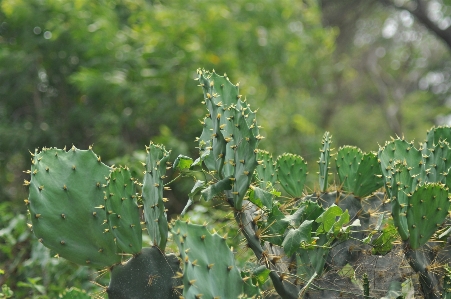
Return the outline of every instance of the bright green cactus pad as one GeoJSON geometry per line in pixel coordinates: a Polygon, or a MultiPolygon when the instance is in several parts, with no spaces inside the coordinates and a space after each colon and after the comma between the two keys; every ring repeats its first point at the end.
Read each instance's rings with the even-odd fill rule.
{"type": "MultiPolygon", "coordinates": [[[[213,72],[209,72],[198,70],[199,75],[198,79],[204,93],[204,102],[209,112],[207,118],[211,118],[211,141],[206,140],[208,133],[205,128],[200,139],[206,145],[210,144],[210,153],[214,158],[215,162],[214,169],[218,174],[219,180],[231,176],[234,180],[231,193],[233,197],[234,205],[237,210],[241,210],[243,199],[249,187],[253,173],[257,165],[256,150],[258,142],[261,138],[258,134],[258,127],[256,123],[255,112],[251,111],[248,105],[243,101],[238,93],[238,86],[231,83],[226,76],[221,76],[213,72]]],[[[203,122],[207,125],[207,119],[203,122]]],[[[211,164],[206,166],[210,168],[211,164]]]]}
{"type": "Polygon", "coordinates": [[[375,191],[380,188],[384,185],[384,180],[379,164],[378,159],[376,153],[370,152],[363,155],[362,159],[359,166],[354,189],[354,195],[358,197],[365,197],[371,194],[375,191]]]}
{"type": "Polygon", "coordinates": [[[174,255],[166,255],[160,251],[158,247],[152,247],[150,248],[143,248],[141,252],[122,265],[115,266],[111,272],[111,278],[110,283],[106,291],[109,299],[153,298],[164,299],[175,299],[180,297],[181,293],[176,287],[181,284],[180,279],[174,278],[179,270],[180,262],[178,258],[174,255]]]}
{"type": "Polygon", "coordinates": [[[204,102],[209,112],[208,116],[211,120],[211,131],[210,135],[211,141],[211,154],[213,155],[215,162],[215,166],[214,168],[221,177],[225,163],[226,164],[225,168],[226,176],[232,175],[233,167],[229,164],[229,160],[234,152],[227,148],[229,142],[236,143],[230,135],[232,130],[228,124],[225,114],[233,114],[233,111],[228,110],[230,104],[237,101],[236,100],[238,92],[236,87],[226,78],[213,73],[198,70],[199,78],[198,76],[199,83],[203,90],[204,94],[204,102]]]}
{"type": "Polygon", "coordinates": [[[216,160],[212,152],[212,133],[213,135],[212,121],[210,117],[205,117],[202,122],[203,130],[200,137],[196,138],[199,143],[199,151],[200,157],[209,171],[214,171],[216,166],[216,160]]]}
{"type": "Polygon", "coordinates": [[[142,245],[142,231],[140,223],[140,214],[137,202],[134,182],[131,176],[129,169],[125,168],[116,168],[111,172],[105,194],[105,204],[110,232],[114,234],[119,249],[124,253],[135,254],[141,251],[142,245]]]}
{"type": "Polygon", "coordinates": [[[336,164],[339,178],[344,190],[348,191],[359,197],[364,197],[369,195],[384,185],[384,181],[376,154],[371,152],[365,154],[361,150],[356,147],[350,146],[344,146],[337,151],[336,164]]]}
{"type": "Polygon", "coordinates": [[[325,132],[325,133],[322,140],[322,148],[320,148],[320,158],[318,162],[319,166],[319,179],[320,191],[324,193],[327,189],[329,169],[330,169],[329,164],[331,156],[330,153],[330,148],[332,141],[332,137],[329,132],[325,132]]]}
{"type": "Polygon", "coordinates": [[[451,185],[451,182],[446,180],[451,166],[451,150],[448,143],[440,140],[434,145],[427,149],[423,148],[423,155],[421,169],[420,178],[423,183],[432,182],[442,183],[444,184],[451,185]]]}
{"type": "Polygon", "coordinates": [[[398,231],[401,237],[405,242],[409,237],[409,230],[406,215],[407,210],[412,193],[416,190],[416,176],[412,175],[411,174],[407,165],[405,162],[395,161],[394,168],[390,183],[388,186],[391,191],[392,197],[392,213],[394,224],[398,231]]]}
{"type": "Polygon", "coordinates": [[[256,168],[258,178],[260,183],[260,187],[264,189],[267,187],[267,182],[271,183],[271,185],[274,185],[276,181],[276,173],[274,165],[274,161],[272,155],[270,154],[266,151],[262,150],[258,150],[257,155],[257,160],[262,162],[256,168]]]}
{"type": "Polygon", "coordinates": [[[183,273],[183,298],[189,299],[202,298],[239,298],[244,292],[248,298],[258,294],[258,288],[250,285],[250,279],[245,283],[235,263],[233,254],[227,245],[225,239],[216,234],[210,234],[205,226],[190,224],[183,221],[179,220],[174,223],[172,230],[174,240],[178,246],[181,256],[184,270],[183,273]]]}
{"type": "MultiPolygon", "coordinates": [[[[254,171],[257,165],[258,165],[256,151],[258,140],[254,137],[250,131],[246,132],[250,134],[244,137],[241,141],[237,147],[235,151],[235,161],[236,165],[235,168],[234,183],[232,187],[232,193],[234,196],[234,205],[235,209],[240,210],[242,209],[242,202],[245,195],[251,183],[254,171]]],[[[245,121],[242,117],[240,124],[245,125],[245,121]]]]}
{"type": "Polygon", "coordinates": [[[166,151],[164,147],[162,146],[151,143],[147,150],[146,164],[145,165],[146,170],[144,176],[143,188],[142,192],[144,209],[144,218],[145,216],[147,230],[154,245],[158,246],[163,252],[166,246],[168,231],[168,225],[164,202],[163,194],[164,184],[163,179],[165,178],[166,168],[167,167],[166,162],[168,161],[170,152],[166,151]]]}
{"type": "MultiPolygon", "coordinates": [[[[392,140],[391,142],[387,142],[384,147],[379,149],[378,156],[379,160],[381,164],[381,168],[386,184],[390,184],[394,170],[394,162],[400,161],[406,165],[411,168],[410,173],[413,175],[419,174],[421,170],[421,152],[414,147],[413,142],[410,143],[402,139],[397,138],[392,140]]],[[[388,197],[392,197],[391,189],[387,188],[388,197]]]]}
{"type": "Polygon", "coordinates": [[[281,185],[287,193],[294,197],[302,197],[307,174],[307,163],[300,156],[292,154],[283,154],[277,158],[276,163],[277,178],[281,185]]]}
{"type": "Polygon", "coordinates": [[[439,141],[445,141],[449,143],[451,142],[451,127],[447,126],[440,126],[438,127],[434,127],[430,129],[427,133],[425,144],[423,144],[423,150],[434,147],[435,145],[439,143],[439,141]]]}
{"type": "Polygon", "coordinates": [[[32,160],[31,179],[29,193],[29,206],[34,233],[41,242],[60,256],[81,265],[91,265],[98,268],[107,267],[120,262],[122,257],[116,253],[117,247],[114,241],[114,235],[108,231],[104,206],[105,202],[102,185],[105,185],[111,169],[107,166],[100,162],[100,158],[95,155],[91,150],[79,150],[74,147],[68,151],[57,149],[43,149],[40,153],[36,152],[32,160]]]}
{"type": "Polygon", "coordinates": [[[411,197],[407,209],[407,219],[410,236],[409,242],[412,249],[417,249],[426,243],[446,218],[450,204],[448,196],[448,191],[443,184],[432,183],[418,187],[411,197]]]}
{"type": "Polygon", "coordinates": [[[350,146],[345,146],[340,148],[339,149],[336,158],[336,165],[339,178],[343,189],[350,192],[354,192],[356,174],[358,173],[358,168],[363,156],[361,150],[356,147],[350,146]]]}

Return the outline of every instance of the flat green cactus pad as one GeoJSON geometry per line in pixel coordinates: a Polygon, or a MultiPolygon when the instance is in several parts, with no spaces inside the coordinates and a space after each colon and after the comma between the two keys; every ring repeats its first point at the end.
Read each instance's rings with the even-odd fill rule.
{"type": "Polygon", "coordinates": [[[140,223],[140,214],[137,202],[134,183],[129,170],[124,168],[117,168],[111,172],[105,194],[105,204],[110,231],[115,235],[117,245],[122,252],[132,254],[136,254],[140,252],[142,247],[142,231],[140,223]]]}
{"type": "Polygon", "coordinates": [[[117,254],[117,247],[114,241],[114,236],[109,230],[104,206],[105,202],[103,188],[110,173],[111,169],[107,166],[100,162],[100,158],[95,155],[91,150],[79,150],[73,147],[68,151],[57,149],[44,149],[40,152],[35,154],[32,161],[29,201],[29,206],[34,233],[41,242],[60,256],[81,265],[91,265],[98,268],[107,267],[120,262],[122,257],[117,254]]]}
{"type": "Polygon", "coordinates": [[[448,196],[448,191],[444,185],[435,183],[431,184],[428,184],[418,187],[411,197],[407,209],[407,219],[410,236],[409,241],[412,249],[417,249],[426,243],[446,218],[450,204],[448,196]]]}
{"type": "Polygon", "coordinates": [[[147,230],[154,245],[158,246],[163,252],[166,246],[168,231],[168,225],[164,202],[163,194],[164,184],[163,179],[165,178],[166,168],[167,167],[166,162],[168,161],[170,152],[166,151],[164,147],[162,146],[151,143],[147,150],[146,162],[145,166],[146,170],[145,172],[142,192],[144,209],[144,218],[145,216],[147,230]]]}
{"type": "Polygon", "coordinates": [[[186,222],[178,220],[174,224],[172,229],[174,240],[178,246],[180,251],[184,270],[183,275],[183,294],[184,298],[238,298],[245,293],[248,298],[258,294],[258,288],[251,285],[250,279],[244,282],[239,271],[236,267],[233,254],[227,245],[225,239],[216,234],[210,234],[205,226],[190,224],[186,222]]]}
{"type": "Polygon", "coordinates": [[[300,156],[292,154],[283,154],[277,158],[276,163],[277,178],[281,185],[287,193],[294,197],[302,197],[304,190],[304,185],[306,180],[307,172],[307,163],[300,156]]]}
{"type": "Polygon", "coordinates": [[[267,152],[268,151],[258,150],[257,155],[257,160],[261,161],[261,164],[256,167],[257,174],[261,188],[265,189],[266,188],[268,183],[271,183],[271,185],[274,185],[276,181],[276,174],[275,170],[274,161],[272,155],[267,152]]]}

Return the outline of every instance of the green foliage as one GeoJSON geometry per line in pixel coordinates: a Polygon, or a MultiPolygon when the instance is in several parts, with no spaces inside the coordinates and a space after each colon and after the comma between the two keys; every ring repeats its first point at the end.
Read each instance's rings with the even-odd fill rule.
{"type": "Polygon", "coordinates": [[[59,297],[62,299],[89,299],[90,297],[84,291],[74,288],[69,289],[71,290],[67,290],[59,297]]]}
{"type": "Polygon", "coordinates": [[[2,285],[0,294],[0,298],[11,298],[14,294],[14,292],[5,284],[6,285],[2,285]]]}

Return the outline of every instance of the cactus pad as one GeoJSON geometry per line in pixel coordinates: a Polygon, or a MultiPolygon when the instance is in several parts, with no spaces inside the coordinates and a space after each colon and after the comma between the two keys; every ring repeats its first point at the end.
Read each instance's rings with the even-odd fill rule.
{"type": "Polygon", "coordinates": [[[307,163],[300,156],[292,154],[283,154],[277,158],[276,163],[277,178],[281,185],[288,194],[294,197],[302,197],[304,190],[304,186],[306,179],[307,173],[307,163]]]}
{"type": "Polygon", "coordinates": [[[272,155],[267,152],[268,151],[258,150],[257,155],[257,160],[262,162],[256,168],[260,186],[261,188],[266,189],[268,182],[272,185],[274,185],[276,181],[276,174],[273,160],[272,155]]]}
{"type": "Polygon", "coordinates": [[[332,137],[329,132],[325,132],[325,133],[322,140],[322,148],[320,148],[320,158],[318,162],[319,166],[319,179],[320,191],[324,193],[327,189],[329,171],[330,167],[329,166],[329,162],[331,157],[330,152],[330,146],[332,142],[332,137]]]}
{"type": "Polygon", "coordinates": [[[423,148],[422,154],[423,152],[421,167],[420,178],[423,183],[432,182],[447,184],[449,186],[451,185],[451,181],[447,179],[451,165],[451,150],[448,143],[444,141],[439,140],[437,143],[429,148],[423,148]]]}
{"type": "Polygon", "coordinates": [[[251,285],[250,280],[244,282],[239,271],[236,267],[233,254],[227,245],[225,239],[216,234],[210,234],[205,226],[190,224],[179,220],[174,223],[172,230],[174,240],[178,246],[180,251],[184,270],[183,273],[183,283],[184,287],[183,294],[184,298],[239,298],[240,295],[246,292],[247,298],[258,294],[258,288],[251,285]]]}
{"type": "Polygon", "coordinates": [[[142,247],[142,231],[140,223],[140,213],[137,204],[134,182],[128,169],[124,168],[117,168],[111,172],[105,194],[105,204],[110,232],[114,234],[119,249],[124,253],[135,254],[140,252],[142,247]]]}
{"type": "Polygon", "coordinates": [[[179,298],[180,292],[176,287],[182,282],[178,279],[174,277],[179,270],[180,263],[178,259],[174,254],[166,255],[160,251],[159,247],[152,247],[150,248],[143,248],[142,251],[123,264],[115,266],[111,272],[111,278],[110,283],[107,289],[108,298],[113,299],[147,298],[170,299],[174,299],[179,298]]]}
{"type": "Polygon", "coordinates": [[[376,154],[371,152],[365,154],[359,149],[356,147],[346,146],[339,149],[336,158],[336,164],[339,177],[344,190],[351,192],[358,197],[364,197],[369,195],[384,185],[384,181],[376,154]]]}
{"type": "Polygon", "coordinates": [[[68,151],[57,149],[44,149],[40,152],[35,154],[32,161],[29,201],[29,206],[34,233],[44,245],[54,251],[60,256],[81,265],[91,265],[98,268],[106,267],[120,262],[122,257],[117,254],[117,247],[114,241],[114,236],[108,229],[104,205],[105,203],[102,185],[105,185],[111,169],[107,166],[100,162],[100,158],[95,155],[91,150],[79,150],[74,147],[68,151]]]}
{"type": "Polygon", "coordinates": [[[163,252],[166,246],[168,231],[168,224],[165,211],[163,194],[164,184],[163,179],[165,178],[166,168],[166,162],[168,161],[170,152],[166,151],[164,147],[162,146],[151,143],[147,150],[147,154],[145,168],[146,168],[142,193],[144,208],[144,218],[145,216],[147,230],[151,238],[153,245],[157,245],[163,252]]]}
{"type": "MultiPolygon", "coordinates": [[[[198,70],[199,75],[198,79],[204,93],[204,102],[209,112],[207,116],[211,121],[203,121],[206,125],[200,139],[202,143],[204,153],[208,147],[214,159],[214,170],[218,175],[218,179],[223,179],[230,176],[234,181],[231,192],[233,198],[234,206],[237,210],[241,210],[243,199],[248,189],[255,169],[257,165],[256,150],[258,142],[262,137],[258,133],[258,127],[256,123],[255,112],[243,101],[238,93],[238,86],[231,83],[226,76],[220,76],[214,72],[209,72],[198,70]],[[211,133],[205,132],[210,125],[211,133]]],[[[212,163],[208,159],[204,160],[209,163],[208,168],[211,169],[212,163]]]]}
{"type": "Polygon", "coordinates": [[[412,249],[417,249],[426,243],[446,218],[450,204],[448,196],[448,191],[443,184],[434,184],[428,184],[418,187],[411,197],[407,209],[407,219],[410,236],[409,241],[412,249]]]}

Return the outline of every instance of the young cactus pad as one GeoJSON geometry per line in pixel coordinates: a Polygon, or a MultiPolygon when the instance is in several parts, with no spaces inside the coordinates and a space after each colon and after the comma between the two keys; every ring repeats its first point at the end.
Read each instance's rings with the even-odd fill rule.
{"type": "Polygon", "coordinates": [[[329,132],[325,132],[325,133],[322,140],[322,148],[320,148],[320,158],[318,162],[319,166],[319,179],[320,191],[322,192],[326,192],[327,188],[329,171],[330,167],[329,166],[329,162],[331,157],[330,152],[330,146],[332,142],[332,137],[329,132]]]}
{"type": "Polygon", "coordinates": [[[268,183],[271,183],[272,187],[275,184],[276,180],[276,174],[274,164],[274,162],[271,154],[270,154],[266,151],[262,150],[258,150],[257,155],[257,159],[262,162],[256,168],[257,173],[259,181],[260,187],[264,189],[266,188],[268,183]]]}
{"type": "Polygon", "coordinates": [[[68,151],[57,149],[44,149],[40,152],[36,152],[32,159],[31,178],[29,189],[29,207],[34,233],[45,246],[51,249],[60,256],[81,265],[90,265],[100,268],[106,267],[121,262],[121,257],[118,253],[116,244],[114,240],[115,236],[109,231],[105,209],[104,190],[103,186],[110,173],[111,169],[102,163],[99,158],[90,150],[79,150],[73,147],[68,151]]]}
{"type": "Polygon", "coordinates": [[[168,231],[168,225],[163,195],[165,173],[170,152],[166,151],[164,147],[150,143],[150,145],[147,149],[147,153],[145,166],[145,170],[142,195],[144,207],[144,218],[145,216],[147,230],[151,238],[153,245],[157,245],[163,252],[166,246],[168,231]]]}
{"type": "Polygon", "coordinates": [[[251,284],[251,280],[243,281],[240,272],[236,267],[233,254],[226,243],[226,239],[216,234],[210,234],[205,226],[197,225],[178,220],[174,224],[172,229],[173,237],[180,251],[184,270],[182,278],[184,287],[183,290],[183,298],[240,298],[241,294],[246,294],[248,298],[258,294],[258,288],[251,284]]]}
{"type": "Polygon", "coordinates": [[[358,147],[344,146],[337,151],[336,164],[339,177],[344,190],[351,192],[358,197],[366,197],[384,185],[384,181],[376,153],[371,152],[367,153],[363,153],[358,147]]]}
{"type": "MultiPolygon", "coordinates": [[[[420,176],[420,179],[423,183],[432,182],[447,184],[449,187],[451,184],[451,180],[447,179],[449,176],[449,170],[451,166],[451,150],[448,143],[440,140],[434,145],[429,148],[423,148],[423,151],[420,176]]],[[[424,145],[425,146],[429,145],[426,142],[424,145]]]]}
{"type": "Polygon", "coordinates": [[[418,187],[411,197],[407,209],[407,221],[410,234],[409,242],[412,249],[417,249],[426,243],[429,239],[436,231],[438,226],[440,226],[446,218],[450,204],[448,196],[448,191],[443,184],[432,183],[418,187]]]}
{"type": "Polygon", "coordinates": [[[449,143],[451,142],[451,127],[447,126],[441,126],[437,127],[434,127],[430,129],[427,133],[426,140],[423,144],[423,151],[426,151],[425,150],[433,147],[441,141],[445,141],[449,143]]]}
{"type": "Polygon", "coordinates": [[[124,253],[135,254],[139,253],[142,247],[142,231],[140,223],[140,212],[137,203],[134,182],[129,170],[125,168],[116,168],[111,172],[105,192],[105,204],[110,232],[114,234],[119,249],[124,253]]]}
{"type": "Polygon", "coordinates": [[[307,163],[300,156],[292,154],[283,154],[277,158],[276,163],[277,177],[281,185],[287,193],[294,197],[302,197],[307,174],[307,163]]]}
{"type": "Polygon", "coordinates": [[[233,200],[234,206],[237,210],[241,210],[243,199],[250,185],[253,173],[257,165],[256,150],[259,141],[262,137],[258,133],[258,127],[256,123],[255,112],[251,111],[248,105],[243,101],[238,93],[238,86],[231,83],[226,76],[220,76],[214,72],[209,72],[198,70],[198,79],[204,93],[204,102],[209,112],[204,120],[204,131],[199,139],[201,152],[202,155],[208,154],[213,155],[215,163],[211,163],[211,159],[203,158],[208,168],[214,167],[219,179],[231,177],[234,182],[230,193],[233,200]],[[206,136],[210,136],[210,140],[208,140],[206,136]]]}

